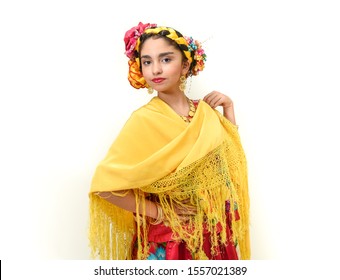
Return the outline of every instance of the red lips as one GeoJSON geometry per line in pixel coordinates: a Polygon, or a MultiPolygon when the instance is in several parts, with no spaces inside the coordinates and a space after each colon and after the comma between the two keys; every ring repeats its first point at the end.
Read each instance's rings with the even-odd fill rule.
{"type": "Polygon", "coordinates": [[[160,83],[166,79],[162,78],[155,78],[151,80],[153,81],[152,82],[156,83],[160,83]]]}

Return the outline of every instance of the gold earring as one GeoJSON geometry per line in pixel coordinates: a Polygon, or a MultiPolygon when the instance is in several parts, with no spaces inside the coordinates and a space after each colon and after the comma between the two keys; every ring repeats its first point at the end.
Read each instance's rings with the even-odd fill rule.
{"type": "Polygon", "coordinates": [[[183,92],[185,91],[186,87],[186,78],[183,74],[180,78],[180,82],[179,89],[183,92]]]}
{"type": "Polygon", "coordinates": [[[152,94],[153,92],[153,88],[149,86],[147,89],[149,94],[152,94]]]}

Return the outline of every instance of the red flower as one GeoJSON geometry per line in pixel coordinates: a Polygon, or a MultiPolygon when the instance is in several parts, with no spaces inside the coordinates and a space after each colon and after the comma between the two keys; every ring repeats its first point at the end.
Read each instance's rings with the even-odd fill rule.
{"type": "Polygon", "coordinates": [[[158,25],[154,24],[149,24],[151,23],[143,24],[142,22],[138,22],[140,23],[136,26],[127,31],[125,34],[124,40],[125,44],[125,54],[126,54],[128,58],[132,59],[134,57],[134,53],[136,44],[139,37],[144,33],[145,29],[147,29],[151,27],[155,27],[158,25]]]}

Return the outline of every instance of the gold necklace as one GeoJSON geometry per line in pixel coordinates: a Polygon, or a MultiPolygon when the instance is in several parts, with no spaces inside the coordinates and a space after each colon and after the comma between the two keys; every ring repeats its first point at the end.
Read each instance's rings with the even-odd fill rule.
{"type": "Polygon", "coordinates": [[[194,115],[196,111],[196,108],[192,100],[190,99],[188,99],[189,107],[190,110],[189,111],[188,116],[180,116],[184,121],[189,123],[194,115]]]}

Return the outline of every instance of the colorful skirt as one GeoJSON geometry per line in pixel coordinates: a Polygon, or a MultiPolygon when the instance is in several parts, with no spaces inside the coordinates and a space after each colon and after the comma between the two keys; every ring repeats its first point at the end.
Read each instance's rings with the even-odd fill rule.
{"type": "MultiPolygon", "coordinates": [[[[166,226],[163,223],[158,225],[150,225],[148,233],[148,240],[149,250],[147,260],[198,260],[199,258],[193,253],[189,251],[184,241],[180,242],[172,239],[173,233],[170,227],[166,226]]],[[[210,232],[205,232],[203,236],[203,249],[206,256],[209,260],[238,260],[238,255],[236,245],[232,240],[232,232],[230,226],[229,215],[227,215],[227,223],[226,234],[228,243],[218,244],[214,255],[211,254],[212,245],[210,241],[210,232]]],[[[136,237],[133,244],[133,259],[137,259],[137,250],[138,250],[136,237]]],[[[222,227],[217,227],[217,233],[221,233],[222,227]]],[[[227,205],[227,210],[229,210],[230,205],[227,205]]],[[[235,214],[238,216],[237,209],[235,214]]]]}

